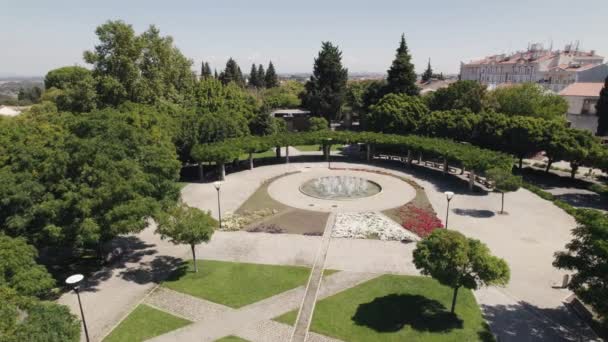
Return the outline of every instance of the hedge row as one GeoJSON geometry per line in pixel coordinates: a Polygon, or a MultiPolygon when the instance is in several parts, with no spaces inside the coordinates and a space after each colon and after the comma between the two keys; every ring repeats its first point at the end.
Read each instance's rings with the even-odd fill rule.
{"type": "Polygon", "coordinates": [[[265,151],[272,147],[280,147],[317,144],[322,145],[363,143],[369,145],[373,151],[397,154],[415,156],[422,154],[425,159],[434,158],[440,158],[453,165],[457,165],[481,174],[488,169],[496,167],[510,170],[514,162],[513,157],[504,153],[484,149],[465,143],[460,143],[446,139],[425,137],[413,135],[402,135],[367,132],[333,131],[317,131],[319,132],[289,133],[259,137],[253,136],[235,139],[229,139],[222,142],[194,146],[191,157],[198,162],[214,162],[218,164],[224,164],[232,161],[244,153],[251,154],[265,151]]]}

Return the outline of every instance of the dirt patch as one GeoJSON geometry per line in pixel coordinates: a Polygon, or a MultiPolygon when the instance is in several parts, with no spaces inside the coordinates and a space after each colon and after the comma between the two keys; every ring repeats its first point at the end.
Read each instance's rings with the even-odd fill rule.
{"type": "Polygon", "coordinates": [[[282,212],[267,219],[260,223],[252,225],[248,230],[257,229],[257,226],[270,226],[277,227],[285,233],[309,235],[322,235],[329,215],[329,213],[303,210],[294,208],[290,208],[282,212]]]}
{"type": "Polygon", "coordinates": [[[274,181],[280,178],[294,174],[299,173],[299,171],[287,173],[265,180],[259,188],[234,212],[237,214],[242,214],[246,212],[250,212],[267,209],[273,209],[279,212],[289,208],[291,208],[277,201],[270,197],[267,190],[269,185],[274,181]]]}

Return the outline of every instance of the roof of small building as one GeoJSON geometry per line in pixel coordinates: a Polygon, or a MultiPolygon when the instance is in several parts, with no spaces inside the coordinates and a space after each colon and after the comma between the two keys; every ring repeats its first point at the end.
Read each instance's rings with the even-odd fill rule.
{"type": "Polygon", "coordinates": [[[603,83],[592,83],[578,82],[569,85],[560,92],[559,91],[559,95],[564,96],[576,96],[595,97],[599,97],[600,92],[604,85],[603,83]]]}
{"type": "Polygon", "coordinates": [[[21,113],[21,110],[17,108],[19,107],[4,106],[0,106],[0,115],[11,116],[15,116],[21,113]]]}
{"type": "Polygon", "coordinates": [[[310,114],[310,111],[306,110],[299,109],[295,108],[297,109],[277,109],[273,111],[272,110],[272,114],[310,114]]]}

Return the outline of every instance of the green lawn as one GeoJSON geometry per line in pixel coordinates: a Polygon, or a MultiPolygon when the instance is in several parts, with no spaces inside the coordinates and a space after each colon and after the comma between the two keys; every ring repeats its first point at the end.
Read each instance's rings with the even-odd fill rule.
{"type": "Polygon", "coordinates": [[[166,333],[192,323],[185,319],[178,317],[172,315],[143,304],[141,304],[124,319],[103,341],[106,342],[132,342],[143,341],[166,333]]]}
{"type": "Polygon", "coordinates": [[[203,260],[198,260],[198,273],[191,272],[192,266],[191,262],[186,263],[181,267],[166,281],[162,285],[170,289],[234,308],[238,308],[261,300],[305,284],[308,278],[310,269],[306,267],[269,265],[203,260]]]}
{"type": "Polygon", "coordinates": [[[230,335],[219,339],[214,342],[249,342],[248,340],[241,338],[237,336],[230,335]]]}
{"type": "MultiPolygon", "coordinates": [[[[317,151],[321,152],[321,146],[319,145],[298,145],[293,147],[300,151],[317,151]]],[[[331,150],[334,151],[340,150],[343,147],[340,145],[331,145],[331,150]]]]}
{"type": "MultiPolygon", "coordinates": [[[[449,313],[451,302],[452,290],[427,277],[384,275],[320,301],[316,305],[311,330],[321,334],[347,341],[493,341],[493,338],[483,318],[471,291],[460,289],[456,310],[456,318],[449,313]]],[[[296,318],[297,312],[293,311],[276,318],[277,321],[292,325],[296,318]]]]}

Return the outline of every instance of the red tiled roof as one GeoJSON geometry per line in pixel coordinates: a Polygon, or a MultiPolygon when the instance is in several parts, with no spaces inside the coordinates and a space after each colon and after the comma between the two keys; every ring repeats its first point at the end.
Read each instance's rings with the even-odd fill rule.
{"type": "Polygon", "coordinates": [[[558,95],[565,96],[578,96],[595,97],[599,97],[600,92],[604,85],[604,83],[590,83],[578,82],[570,85],[563,89],[558,95]]]}

